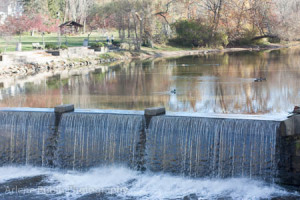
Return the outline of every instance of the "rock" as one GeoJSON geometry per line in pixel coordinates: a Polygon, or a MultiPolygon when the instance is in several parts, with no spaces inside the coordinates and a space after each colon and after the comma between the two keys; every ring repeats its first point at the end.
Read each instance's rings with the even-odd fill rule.
{"type": "Polygon", "coordinates": [[[295,114],[300,114],[300,107],[299,106],[295,106],[293,112],[295,114]]]}

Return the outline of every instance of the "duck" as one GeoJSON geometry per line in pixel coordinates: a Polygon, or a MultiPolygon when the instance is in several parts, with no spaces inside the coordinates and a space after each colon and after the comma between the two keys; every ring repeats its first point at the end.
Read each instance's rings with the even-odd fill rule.
{"type": "Polygon", "coordinates": [[[259,77],[261,78],[257,78],[253,81],[256,82],[262,82],[268,80],[265,78],[259,77]]]}
{"type": "Polygon", "coordinates": [[[171,91],[172,94],[176,94],[176,89],[174,89],[172,90],[171,91]]]}

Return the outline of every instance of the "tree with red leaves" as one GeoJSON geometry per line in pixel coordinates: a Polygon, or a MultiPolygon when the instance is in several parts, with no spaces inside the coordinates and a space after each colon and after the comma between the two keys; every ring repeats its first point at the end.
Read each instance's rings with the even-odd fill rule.
{"type": "Polygon", "coordinates": [[[43,15],[39,14],[34,16],[31,19],[31,25],[30,29],[31,31],[44,32],[50,33],[52,32],[56,32],[58,31],[59,21],[60,20],[54,19],[46,15],[43,15]]]}
{"type": "Polygon", "coordinates": [[[19,35],[19,42],[21,42],[21,36],[23,32],[29,31],[32,26],[32,21],[25,15],[21,16],[19,16],[13,17],[11,16],[7,17],[6,21],[5,21],[4,25],[0,26],[0,29],[2,33],[14,35],[19,35]]]}
{"type": "Polygon", "coordinates": [[[55,32],[58,30],[59,22],[58,20],[54,19],[51,18],[46,15],[43,15],[39,14],[31,17],[25,16],[27,15],[19,16],[10,16],[6,19],[5,23],[1,26],[0,27],[0,31],[3,33],[13,35],[19,35],[19,42],[21,42],[21,37],[24,32],[31,31],[45,32],[49,33],[51,32],[55,32]]]}

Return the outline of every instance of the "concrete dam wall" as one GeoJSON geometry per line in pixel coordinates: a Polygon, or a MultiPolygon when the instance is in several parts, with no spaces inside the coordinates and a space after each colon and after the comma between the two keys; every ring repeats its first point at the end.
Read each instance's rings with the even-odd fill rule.
{"type": "Polygon", "coordinates": [[[300,186],[300,115],[295,115],[282,120],[277,120],[220,116],[199,116],[190,114],[166,113],[164,108],[153,108],[142,111],[85,110],[74,110],[74,105],[59,106],[54,109],[0,109],[0,165],[29,165],[68,169],[77,169],[84,170],[101,165],[125,165],[137,170],[149,170],[155,172],[165,172],[173,174],[179,174],[191,177],[216,177],[220,178],[235,177],[242,177],[257,178],[273,182],[300,186]]]}

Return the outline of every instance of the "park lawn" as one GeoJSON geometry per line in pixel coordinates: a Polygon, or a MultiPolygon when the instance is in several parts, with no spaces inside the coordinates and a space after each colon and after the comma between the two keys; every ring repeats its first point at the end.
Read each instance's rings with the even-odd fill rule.
{"type": "MultiPolygon", "coordinates": [[[[42,45],[43,42],[42,35],[37,33],[33,36],[27,34],[23,34],[21,38],[22,44],[22,51],[29,51],[33,50],[32,43],[39,43],[42,45]]],[[[61,36],[61,44],[65,44],[69,47],[83,46],[83,41],[88,38],[88,33],[84,34],[81,34],[73,36],[61,36]]],[[[19,36],[13,36],[9,37],[0,37],[0,52],[6,52],[4,51],[10,52],[15,51],[17,42],[19,41],[19,36]]],[[[182,47],[167,45],[163,45],[155,44],[153,49],[146,47],[142,47],[142,51],[153,53],[161,51],[172,51],[191,50],[191,48],[186,47],[182,47]]],[[[90,36],[89,43],[91,44],[97,42],[95,41],[102,42],[106,42],[106,36],[100,33],[94,32],[90,36]]],[[[45,44],[51,44],[58,45],[58,38],[57,33],[52,33],[44,35],[45,44]]],[[[118,35],[116,31],[112,31],[107,34],[110,35],[115,35],[115,40],[120,40],[116,36],[118,35]]]]}
{"type": "MultiPolygon", "coordinates": [[[[26,34],[27,35],[22,35],[21,39],[22,43],[22,50],[24,51],[28,51],[33,50],[32,45],[32,43],[38,43],[38,41],[41,45],[43,42],[42,37],[40,34],[36,34],[33,36],[26,34]]],[[[70,47],[81,46],[83,45],[83,41],[88,38],[88,34],[80,34],[82,35],[70,36],[61,36],[61,42],[62,44],[66,44],[70,47]]],[[[16,45],[16,44],[19,40],[19,36],[13,36],[11,37],[0,37],[0,51],[4,52],[5,50],[8,51],[15,51],[16,45]]],[[[48,34],[44,36],[45,44],[47,44],[51,43],[57,45],[58,43],[58,38],[57,34],[51,33],[53,34],[48,34]]],[[[105,42],[107,38],[99,33],[92,33],[90,36],[90,43],[96,42],[96,40],[100,41],[101,42],[105,42]]]]}

